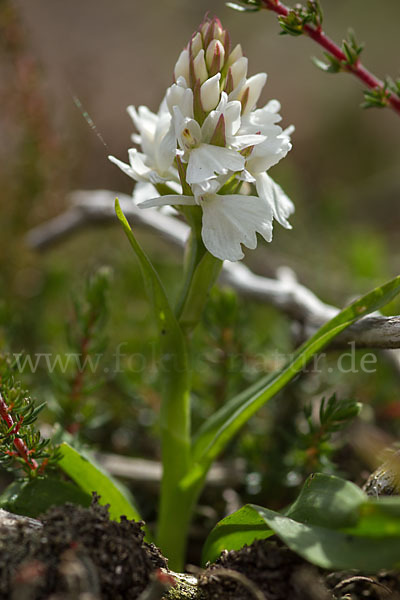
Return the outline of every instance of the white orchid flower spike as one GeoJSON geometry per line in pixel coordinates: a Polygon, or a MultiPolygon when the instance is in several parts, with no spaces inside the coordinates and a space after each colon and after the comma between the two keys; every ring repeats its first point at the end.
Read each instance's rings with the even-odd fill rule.
{"type": "Polygon", "coordinates": [[[141,146],[141,150],[133,148],[128,151],[129,165],[111,156],[110,159],[137,182],[152,184],[146,186],[150,196],[139,204],[141,208],[170,205],[177,207],[187,205],[202,211],[202,240],[208,251],[221,260],[237,261],[244,257],[242,245],[254,250],[257,245],[257,232],[268,242],[272,240],[273,219],[277,220],[284,228],[291,228],[288,218],[294,212],[294,205],[281,188],[266,172],[285,157],[291,148],[290,136],[294,128],[283,130],[280,126],[279,103],[274,100],[257,110],[257,103],[267,78],[265,72],[247,78],[248,62],[239,44],[231,51],[229,33],[223,29],[217,18],[205,20],[180,55],[174,69],[175,82],[167,91],[157,114],[142,106],[137,110],[131,106],[128,110],[139,133],[133,135],[133,141],[141,146]]]}

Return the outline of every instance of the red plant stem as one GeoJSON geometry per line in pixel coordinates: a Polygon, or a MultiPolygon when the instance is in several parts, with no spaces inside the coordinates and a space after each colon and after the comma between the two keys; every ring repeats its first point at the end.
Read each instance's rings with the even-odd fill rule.
{"type": "MultiPolygon", "coordinates": [[[[305,24],[303,29],[304,33],[325,49],[330,54],[342,63],[344,63],[344,68],[349,72],[353,74],[371,89],[383,89],[384,85],[383,82],[365,68],[362,63],[358,60],[352,65],[348,64],[347,57],[338,45],[323,32],[322,28],[314,26],[309,24],[305,24]]],[[[261,0],[264,8],[273,11],[281,16],[288,16],[290,9],[283,4],[278,0],[261,0]]],[[[396,113],[400,115],[400,97],[386,90],[388,104],[396,113]]]]}
{"type": "Polygon", "coordinates": [[[23,459],[28,466],[33,470],[37,469],[39,465],[30,455],[29,450],[27,446],[23,440],[17,436],[20,427],[19,423],[14,423],[13,419],[10,414],[8,407],[1,394],[0,395],[0,416],[4,421],[9,429],[13,427],[10,431],[10,435],[15,434],[16,436],[13,441],[13,443],[18,453],[23,459]]]}

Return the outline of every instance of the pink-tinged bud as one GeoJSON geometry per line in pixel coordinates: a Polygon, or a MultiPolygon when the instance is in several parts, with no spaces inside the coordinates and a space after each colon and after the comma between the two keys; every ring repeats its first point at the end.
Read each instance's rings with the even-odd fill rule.
{"type": "Polygon", "coordinates": [[[206,20],[200,27],[200,32],[203,38],[203,42],[204,41],[208,33],[209,28],[210,24],[210,21],[206,20]]]}
{"type": "Polygon", "coordinates": [[[213,39],[216,39],[220,41],[224,41],[224,31],[222,27],[221,23],[218,18],[214,17],[211,21],[207,21],[203,30],[202,28],[204,48],[208,46],[213,39]]]}
{"type": "Polygon", "coordinates": [[[233,90],[237,87],[243,78],[246,78],[247,74],[248,63],[248,59],[245,57],[241,57],[232,64],[229,70],[230,70],[232,76],[233,90]]]}
{"type": "Polygon", "coordinates": [[[262,89],[266,82],[267,77],[266,73],[258,73],[248,79],[244,88],[241,95],[240,99],[242,103],[242,113],[245,114],[249,113],[255,106],[261,94],[262,89]]]}
{"type": "Polygon", "coordinates": [[[231,46],[230,35],[229,33],[226,29],[225,32],[223,43],[225,52],[225,56],[228,57],[230,52],[230,44],[231,46]]]}
{"type": "Polygon", "coordinates": [[[221,70],[224,63],[225,51],[222,43],[218,40],[213,39],[209,45],[206,52],[206,64],[208,68],[209,75],[212,76],[221,70]]]}
{"type": "Polygon", "coordinates": [[[203,108],[205,112],[209,112],[214,109],[215,109],[220,99],[220,90],[219,81],[221,77],[221,73],[217,73],[217,74],[210,78],[201,85],[200,91],[201,103],[203,108]]]}
{"type": "Polygon", "coordinates": [[[184,78],[188,86],[190,81],[189,76],[189,51],[185,48],[181,53],[176,63],[174,70],[174,77],[176,82],[180,76],[184,77],[184,78]]]}
{"type": "Polygon", "coordinates": [[[190,45],[190,51],[193,58],[195,58],[202,48],[203,47],[202,38],[201,34],[198,31],[192,38],[190,45]]]}
{"type": "Polygon", "coordinates": [[[230,54],[227,60],[227,67],[231,66],[235,62],[242,57],[243,57],[243,53],[242,48],[240,44],[237,44],[230,54]]]}
{"type": "Polygon", "coordinates": [[[196,57],[194,58],[193,65],[195,80],[200,80],[200,84],[204,82],[208,79],[208,73],[205,60],[204,54],[204,50],[202,48],[198,53],[196,57]]]}
{"type": "Polygon", "coordinates": [[[225,38],[225,31],[223,30],[221,22],[216,17],[214,27],[214,33],[213,37],[223,43],[225,38]]]}

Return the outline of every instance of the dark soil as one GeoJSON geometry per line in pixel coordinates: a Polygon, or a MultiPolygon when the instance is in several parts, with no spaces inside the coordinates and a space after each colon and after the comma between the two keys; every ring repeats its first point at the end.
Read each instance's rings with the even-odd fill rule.
{"type": "Polygon", "coordinates": [[[362,600],[400,600],[400,573],[382,572],[375,576],[363,575],[355,572],[347,573],[342,572],[330,573],[314,567],[292,552],[278,541],[260,540],[237,551],[226,552],[214,563],[210,565],[200,577],[199,585],[204,594],[205,600],[362,600]]]}
{"type": "Polygon", "coordinates": [[[208,567],[200,579],[200,586],[208,600],[257,600],[257,591],[261,600],[262,596],[267,600],[323,600],[332,598],[322,580],[317,570],[291,551],[275,542],[260,540],[237,551],[226,552],[213,564],[208,567]]]}
{"type": "MultiPolygon", "coordinates": [[[[0,526],[0,600],[137,600],[145,589],[146,600],[159,600],[169,583],[162,580],[169,575],[155,575],[159,568],[167,568],[166,561],[156,547],[145,542],[142,524],[122,518],[120,522],[110,521],[107,507],[99,505],[96,495],[89,509],[70,504],[53,508],[40,518],[42,525],[33,527],[26,520],[13,522],[13,526],[0,526]]],[[[398,573],[390,572],[371,576],[355,573],[329,573],[314,567],[282,545],[278,539],[259,540],[237,551],[226,552],[200,575],[198,595],[193,585],[178,584],[171,592],[171,598],[182,600],[193,598],[207,600],[400,600],[400,578],[398,573]]]]}
{"type": "Polygon", "coordinates": [[[87,509],[71,504],[52,508],[40,519],[44,527],[32,529],[23,523],[16,523],[15,529],[0,530],[0,600],[77,600],[81,598],[87,600],[134,600],[146,587],[154,570],[159,567],[166,567],[166,561],[155,547],[144,542],[143,524],[129,521],[122,516],[120,522],[110,521],[107,507],[98,504],[98,500],[95,496],[91,507],[87,509]]]}

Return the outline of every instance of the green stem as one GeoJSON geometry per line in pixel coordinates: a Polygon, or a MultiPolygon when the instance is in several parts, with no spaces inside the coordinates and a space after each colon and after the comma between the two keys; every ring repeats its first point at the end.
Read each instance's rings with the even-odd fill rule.
{"type": "MultiPolygon", "coordinates": [[[[185,488],[181,484],[193,467],[191,453],[190,424],[189,388],[180,391],[178,381],[167,375],[163,381],[164,389],[161,412],[162,457],[163,471],[159,515],[158,544],[168,558],[170,569],[183,570],[188,530],[192,514],[201,486],[195,484],[185,488]]],[[[191,233],[187,248],[184,283],[180,297],[175,310],[175,314],[181,328],[185,333],[187,346],[190,332],[199,322],[207,299],[209,290],[218,275],[222,262],[211,255],[205,248],[201,238],[201,212],[196,208],[185,215],[191,226],[191,233]]]]}
{"type": "Polygon", "coordinates": [[[170,568],[177,570],[182,570],[185,553],[186,539],[192,508],[186,501],[186,494],[182,494],[179,487],[180,482],[190,467],[190,415],[189,390],[181,394],[174,384],[174,378],[167,376],[164,380],[164,391],[161,409],[161,432],[163,473],[162,478],[158,525],[157,543],[168,558],[170,568]]]}
{"type": "Polygon", "coordinates": [[[185,332],[189,332],[197,325],[201,318],[208,296],[210,290],[217,278],[222,267],[222,261],[216,258],[207,251],[206,251],[197,265],[192,275],[190,284],[179,318],[179,322],[181,327],[185,332]]]}
{"type": "Polygon", "coordinates": [[[187,334],[199,323],[207,300],[210,289],[215,282],[222,267],[222,261],[216,258],[207,251],[202,240],[201,233],[201,213],[197,207],[191,207],[186,209],[184,214],[191,227],[191,232],[186,250],[185,265],[185,273],[184,284],[178,301],[175,310],[175,314],[183,331],[187,334]]]}
{"type": "Polygon", "coordinates": [[[179,320],[183,311],[184,307],[187,302],[189,291],[192,284],[194,274],[197,267],[206,252],[204,245],[198,231],[197,231],[192,228],[187,244],[185,252],[185,268],[184,283],[177,303],[175,309],[176,316],[179,320]]]}
{"type": "MultiPolygon", "coordinates": [[[[163,380],[163,394],[161,410],[161,432],[163,473],[162,477],[158,524],[157,543],[168,558],[170,568],[180,572],[183,568],[186,549],[187,535],[193,509],[194,501],[189,490],[181,491],[180,483],[190,470],[191,466],[190,405],[190,387],[187,377],[185,387],[180,389],[179,382],[181,376],[177,372],[175,378],[169,370],[165,373],[161,373],[163,380]]],[[[189,209],[184,213],[191,226],[191,231],[185,261],[185,273],[182,291],[175,310],[175,315],[177,319],[184,308],[197,265],[206,251],[201,240],[201,213],[197,210],[189,209]]],[[[187,338],[184,345],[187,346],[187,338]]]]}

